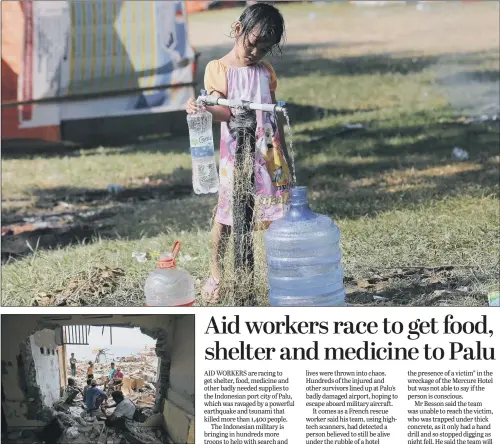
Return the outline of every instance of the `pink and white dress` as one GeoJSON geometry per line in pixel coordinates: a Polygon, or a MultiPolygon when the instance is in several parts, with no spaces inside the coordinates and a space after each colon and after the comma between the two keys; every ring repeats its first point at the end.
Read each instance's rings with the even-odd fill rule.
{"type": "MultiPolygon", "coordinates": [[[[267,222],[279,219],[286,213],[289,205],[289,191],[292,183],[290,171],[282,149],[278,127],[274,114],[260,111],[256,111],[257,122],[255,156],[255,192],[256,196],[255,207],[257,222],[267,222]]],[[[276,75],[271,65],[265,61],[256,65],[238,68],[227,66],[219,60],[214,60],[207,65],[205,73],[205,88],[209,94],[216,91],[229,99],[250,101],[258,103],[272,103],[271,92],[276,90],[277,82],[276,75]]],[[[220,162],[219,171],[220,179],[219,198],[217,212],[217,222],[226,225],[232,225],[232,211],[233,179],[236,144],[236,140],[231,136],[227,122],[221,123],[220,162]]]]}

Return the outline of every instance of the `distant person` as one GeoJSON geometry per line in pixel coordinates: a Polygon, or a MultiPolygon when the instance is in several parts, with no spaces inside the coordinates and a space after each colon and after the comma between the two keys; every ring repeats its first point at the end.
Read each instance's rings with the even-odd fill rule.
{"type": "Polygon", "coordinates": [[[111,362],[110,366],[109,379],[113,379],[114,375],[116,372],[117,371],[115,367],[115,363],[113,362],[111,362]]]}
{"type": "Polygon", "coordinates": [[[72,377],[76,377],[76,362],[77,362],[74,356],[74,353],[71,353],[70,364],[71,369],[71,373],[72,377]]]}
{"type": "Polygon", "coordinates": [[[95,363],[100,363],[100,359],[101,355],[105,355],[106,357],[105,349],[99,349],[98,353],[97,354],[95,359],[95,363]]]}
{"type": "Polygon", "coordinates": [[[94,377],[94,365],[92,361],[88,361],[88,366],[89,364],[87,371],[87,378],[89,379],[93,379],[94,377]]]}
{"type": "Polygon", "coordinates": [[[106,416],[105,424],[109,427],[113,427],[117,429],[121,429],[125,428],[126,421],[133,421],[136,410],[134,403],[125,397],[121,391],[114,391],[111,396],[115,404],[113,405],[107,405],[107,407],[116,407],[113,413],[109,415],[106,414],[104,406],[100,407],[106,416]]]}
{"type": "Polygon", "coordinates": [[[107,394],[97,386],[97,383],[95,379],[92,379],[89,387],[86,393],[85,401],[85,405],[88,410],[95,410],[99,408],[105,400],[109,399],[108,398],[107,394]]]}
{"type": "MultiPolygon", "coordinates": [[[[206,67],[204,80],[205,88],[210,95],[234,100],[241,99],[252,102],[269,104],[276,103],[275,91],[277,86],[277,77],[271,64],[263,59],[268,54],[280,53],[285,27],[283,16],[274,6],[264,3],[256,3],[246,8],[232,28],[231,35],[234,39],[234,45],[231,51],[220,59],[209,62],[206,67]]],[[[254,169],[255,173],[255,219],[259,226],[267,228],[271,222],[283,217],[288,206],[292,179],[285,154],[286,150],[283,132],[273,113],[256,111],[257,125],[256,132],[254,169]]],[[[219,301],[220,265],[228,241],[233,219],[232,211],[234,156],[236,150],[238,128],[245,126],[252,115],[246,110],[235,111],[223,106],[209,106],[205,109],[212,114],[214,120],[221,122],[220,161],[220,183],[215,225],[212,234],[211,275],[202,288],[202,297],[206,303],[215,303],[219,301]]],[[[188,114],[195,113],[201,108],[192,97],[185,106],[188,114]]]]}
{"type": "Polygon", "coordinates": [[[104,387],[104,388],[113,381],[115,373],[116,373],[115,363],[113,361],[110,365],[110,370],[107,381],[105,382],[104,387]]]}

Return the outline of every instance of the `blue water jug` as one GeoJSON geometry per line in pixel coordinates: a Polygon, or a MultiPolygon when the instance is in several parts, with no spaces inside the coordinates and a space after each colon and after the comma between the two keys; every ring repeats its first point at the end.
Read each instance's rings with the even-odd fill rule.
{"type": "Polygon", "coordinates": [[[291,190],[291,204],[290,209],[286,216],[272,223],[264,236],[268,269],[269,299],[271,306],[346,306],[345,299],[345,291],[343,283],[343,271],[341,263],[341,252],[339,243],[340,235],[337,225],[327,216],[314,213],[309,206],[306,187],[296,187],[291,190]]]}

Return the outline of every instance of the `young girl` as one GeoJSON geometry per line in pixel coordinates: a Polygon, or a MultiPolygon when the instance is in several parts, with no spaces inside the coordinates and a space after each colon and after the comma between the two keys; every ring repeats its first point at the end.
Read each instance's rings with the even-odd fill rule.
{"type": "MultiPolygon", "coordinates": [[[[213,60],[207,65],[205,73],[205,88],[210,95],[231,99],[238,99],[260,103],[276,103],[275,91],[277,86],[276,74],[271,64],[262,60],[265,55],[281,49],[281,42],[284,35],[284,21],[280,12],[273,6],[261,2],[246,8],[238,20],[233,26],[231,35],[234,39],[234,46],[230,52],[219,60],[213,60]]],[[[284,141],[282,127],[278,127],[274,114],[257,111],[256,147],[255,152],[255,201],[256,221],[265,227],[283,216],[288,206],[289,192],[292,180],[284,153],[284,141]]],[[[211,266],[211,275],[203,288],[203,297],[206,302],[215,303],[219,300],[220,262],[232,224],[232,186],[236,141],[230,128],[230,122],[234,121],[235,111],[225,106],[210,106],[206,109],[212,114],[214,120],[221,122],[220,160],[220,179],[219,198],[212,241],[213,247],[211,266]]],[[[195,99],[190,99],[186,106],[187,113],[196,113],[199,108],[195,99]]]]}

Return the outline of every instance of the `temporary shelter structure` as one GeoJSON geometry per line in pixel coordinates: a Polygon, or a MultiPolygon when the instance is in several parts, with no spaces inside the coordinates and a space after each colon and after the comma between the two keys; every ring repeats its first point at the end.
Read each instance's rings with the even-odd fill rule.
{"type": "Polygon", "coordinates": [[[136,1],[109,0],[76,2],[67,0],[54,2],[26,1],[2,2],[2,139],[37,138],[48,140],[59,140],[64,137],[64,123],[83,120],[158,114],[182,110],[186,101],[194,94],[195,53],[188,40],[185,1],[160,2],[151,0],[136,1]]]}

